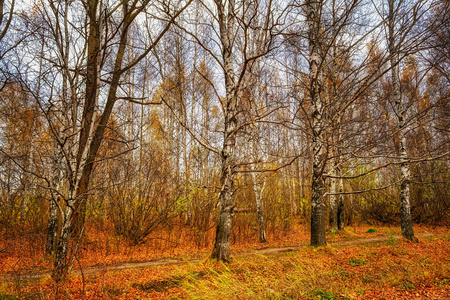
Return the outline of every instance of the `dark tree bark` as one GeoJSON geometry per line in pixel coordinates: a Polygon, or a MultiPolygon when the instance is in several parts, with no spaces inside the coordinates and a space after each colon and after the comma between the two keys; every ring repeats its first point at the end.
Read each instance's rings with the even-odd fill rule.
{"type": "Polygon", "coordinates": [[[49,216],[47,232],[46,247],[45,254],[48,256],[54,256],[56,248],[57,239],[58,225],[58,203],[57,203],[59,199],[57,198],[52,197],[50,201],[49,208],[49,216]]]}

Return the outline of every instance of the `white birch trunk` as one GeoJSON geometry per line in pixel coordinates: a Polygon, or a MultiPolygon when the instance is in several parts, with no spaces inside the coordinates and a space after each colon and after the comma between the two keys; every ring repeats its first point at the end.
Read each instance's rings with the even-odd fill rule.
{"type": "MultiPolygon", "coordinates": [[[[252,181],[253,183],[252,187],[255,195],[256,206],[257,210],[257,218],[259,233],[259,240],[261,244],[267,242],[265,224],[264,215],[263,208],[264,210],[263,201],[263,191],[265,186],[265,182],[261,176],[262,175],[255,172],[251,172],[252,181]]],[[[250,157],[251,157],[253,162],[259,161],[259,157],[256,144],[258,140],[255,125],[252,129],[253,133],[251,138],[250,138],[248,146],[249,146],[250,157]]],[[[252,171],[256,170],[255,164],[251,164],[250,167],[252,171]]]]}
{"type": "Polygon", "coordinates": [[[395,20],[394,16],[395,12],[394,5],[394,0],[389,0],[389,34],[388,38],[392,80],[393,90],[393,100],[397,114],[397,127],[399,135],[399,152],[401,167],[401,174],[400,201],[401,207],[400,211],[402,235],[409,240],[415,240],[412,224],[410,204],[410,169],[408,161],[407,142],[406,140],[407,126],[406,120],[407,108],[402,101],[399,77],[399,61],[398,46],[395,42],[395,20]]]}
{"type": "Polygon", "coordinates": [[[313,157],[312,180],[311,217],[311,245],[315,246],[326,245],[326,205],[324,197],[325,191],[325,186],[323,174],[326,161],[324,122],[323,117],[323,100],[320,94],[319,79],[320,73],[319,69],[320,61],[320,41],[319,39],[321,2],[315,2],[310,0],[306,2],[306,7],[308,30],[309,54],[309,65],[310,79],[309,90],[312,107],[312,113],[311,117],[312,123],[312,152],[313,157]]]}
{"type": "Polygon", "coordinates": [[[337,205],[338,207],[337,198],[338,197],[336,194],[338,190],[338,180],[333,177],[337,176],[337,165],[336,158],[333,158],[332,163],[332,168],[330,172],[331,176],[330,181],[330,185],[329,208],[329,220],[330,230],[333,231],[337,231],[338,229],[338,212],[337,205]]]}
{"type": "MultiPolygon", "coordinates": [[[[343,194],[344,188],[344,183],[342,178],[332,178],[342,176],[341,168],[340,163],[340,153],[339,149],[335,146],[333,146],[333,157],[331,161],[331,165],[332,167],[330,172],[331,176],[330,181],[329,212],[329,224],[331,230],[342,230],[344,226],[343,222],[344,214],[343,207],[344,209],[344,198],[343,194]]],[[[341,141],[341,131],[342,130],[338,129],[338,141],[341,141]]],[[[339,125],[340,121],[340,117],[337,122],[339,125]]]]}
{"type": "Polygon", "coordinates": [[[219,203],[220,209],[218,222],[216,232],[215,242],[211,257],[218,260],[229,262],[230,260],[229,253],[230,239],[233,217],[235,208],[233,198],[234,187],[233,184],[235,164],[236,131],[237,129],[237,100],[234,69],[233,68],[233,59],[232,54],[235,17],[234,12],[235,4],[234,0],[229,0],[227,9],[225,7],[224,2],[216,0],[216,5],[218,12],[218,20],[219,24],[225,82],[226,94],[223,148],[221,154],[222,163],[221,170],[221,189],[219,197],[219,203]]]}
{"type": "Polygon", "coordinates": [[[67,201],[65,210],[63,216],[63,222],[56,252],[54,267],[52,275],[53,279],[57,282],[63,281],[70,270],[71,266],[70,262],[68,260],[69,246],[69,242],[72,234],[73,226],[73,217],[75,202],[75,187],[71,187],[71,191],[69,191],[69,198],[67,201]]]}

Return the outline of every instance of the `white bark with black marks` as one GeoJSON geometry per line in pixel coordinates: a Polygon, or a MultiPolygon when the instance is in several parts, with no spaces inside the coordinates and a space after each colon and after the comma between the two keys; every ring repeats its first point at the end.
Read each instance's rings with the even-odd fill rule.
{"type": "Polygon", "coordinates": [[[391,70],[393,92],[392,96],[397,116],[397,126],[399,138],[399,150],[401,173],[400,200],[401,207],[400,209],[401,225],[402,235],[409,240],[415,240],[412,224],[410,201],[410,167],[408,161],[407,141],[406,136],[408,130],[406,118],[407,110],[407,106],[403,103],[400,89],[399,70],[399,46],[396,42],[395,23],[395,15],[398,9],[394,7],[396,1],[390,0],[388,2],[389,7],[388,26],[388,39],[391,70]]]}
{"type": "Polygon", "coordinates": [[[311,217],[311,245],[316,246],[326,245],[326,210],[324,172],[324,168],[326,163],[326,152],[324,114],[324,109],[323,100],[321,96],[321,89],[319,81],[321,76],[320,67],[321,60],[320,53],[320,45],[321,12],[322,2],[310,1],[310,0],[305,3],[308,32],[309,60],[309,94],[311,103],[312,137],[312,153],[313,157],[312,180],[311,217]]]}
{"type": "MultiPolygon", "coordinates": [[[[263,194],[265,183],[261,173],[251,172],[251,175],[253,183],[252,186],[255,197],[256,206],[257,210],[257,218],[259,233],[259,240],[261,244],[267,242],[265,223],[264,212],[263,198],[263,194]]],[[[250,157],[252,157],[253,162],[259,161],[259,157],[257,147],[259,140],[257,137],[256,126],[252,126],[253,133],[249,141],[249,147],[250,157]]],[[[251,164],[250,167],[252,171],[256,170],[255,164],[251,164]]]]}
{"type": "Polygon", "coordinates": [[[235,76],[233,65],[233,47],[235,20],[235,0],[228,0],[228,7],[224,7],[226,2],[216,0],[215,2],[217,9],[217,19],[219,23],[220,39],[222,50],[223,69],[225,81],[225,90],[226,94],[225,105],[223,148],[221,154],[222,165],[221,168],[221,190],[219,196],[219,204],[220,208],[218,224],[217,224],[215,241],[211,257],[218,260],[229,262],[230,260],[229,251],[231,231],[235,205],[233,199],[234,187],[233,182],[235,173],[236,161],[235,155],[237,122],[237,98],[235,76]]]}

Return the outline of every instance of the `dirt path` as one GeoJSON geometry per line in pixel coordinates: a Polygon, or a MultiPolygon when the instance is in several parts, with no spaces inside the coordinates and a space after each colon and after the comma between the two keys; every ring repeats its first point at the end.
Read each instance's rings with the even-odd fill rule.
{"type": "MultiPolygon", "coordinates": [[[[134,269],[145,268],[155,266],[172,265],[176,265],[190,263],[200,263],[203,259],[182,260],[178,259],[160,259],[162,260],[149,261],[145,262],[127,263],[120,264],[102,267],[95,267],[87,268],[81,271],[79,270],[73,270],[71,274],[79,275],[82,273],[85,275],[90,274],[130,269],[134,269]]],[[[232,257],[242,257],[254,255],[271,255],[280,253],[296,251],[301,249],[307,245],[295,247],[266,248],[245,252],[234,253],[232,257]]],[[[385,237],[363,238],[346,241],[337,242],[328,244],[331,246],[338,246],[342,247],[356,245],[384,242],[394,238],[395,239],[402,239],[402,236],[397,235],[390,237],[385,237]]],[[[0,277],[0,281],[33,280],[50,276],[50,273],[38,273],[36,274],[30,274],[18,276],[6,276],[0,277]]],[[[425,234],[417,234],[417,238],[424,238],[434,236],[434,234],[427,233],[425,234]]]]}
{"type": "MultiPolygon", "coordinates": [[[[333,247],[339,246],[343,247],[347,246],[356,245],[376,243],[384,242],[393,239],[402,239],[403,237],[399,235],[395,235],[391,237],[385,237],[363,238],[345,241],[335,242],[328,243],[329,246],[335,246],[333,247]]],[[[255,250],[251,252],[247,252],[239,253],[235,254],[234,257],[239,257],[251,255],[270,255],[279,253],[288,252],[299,250],[306,245],[298,247],[267,248],[255,250]]],[[[425,234],[416,234],[416,238],[424,238],[428,237],[435,236],[434,234],[427,233],[425,234]]]]}

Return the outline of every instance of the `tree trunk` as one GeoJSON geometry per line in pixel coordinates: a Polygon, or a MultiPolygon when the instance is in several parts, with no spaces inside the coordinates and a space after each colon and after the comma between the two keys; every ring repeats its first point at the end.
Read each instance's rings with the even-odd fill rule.
{"type": "MultiPolygon", "coordinates": [[[[337,231],[338,229],[338,201],[337,199],[338,195],[336,195],[338,188],[338,180],[335,178],[331,177],[330,180],[330,186],[329,207],[329,222],[330,230],[333,231],[337,231]]],[[[330,173],[332,176],[336,176],[336,169],[337,167],[336,158],[333,158],[332,164],[332,168],[330,173]]]]}
{"type": "Polygon", "coordinates": [[[69,242],[72,234],[73,210],[74,204],[75,206],[73,187],[69,193],[69,199],[67,202],[63,218],[63,222],[57,248],[56,250],[56,254],[52,276],[55,281],[60,282],[65,280],[66,276],[70,269],[70,263],[68,262],[69,242]]]}
{"type": "MultiPolygon", "coordinates": [[[[343,230],[344,226],[344,197],[341,193],[345,190],[344,189],[343,179],[337,178],[330,178],[330,190],[329,224],[331,230],[343,230]]],[[[334,176],[339,177],[341,174],[340,170],[338,166],[334,165],[332,172],[331,170],[331,175],[334,176]]],[[[332,163],[335,164],[335,162],[332,163]]]]}
{"type": "Polygon", "coordinates": [[[237,130],[237,95],[234,70],[233,67],[233,57],[232,53],[234,37],[234,25],[235,19],[234,10],[235,4],[234,0],[229,0],[227,9],[223,3],[216,0],[216,5],[218,12],[218,18],[220,34],[220,38],[222,46],[223,69],[225,80],[225,84],[226,100],[225,104],[224,135],[223,148],[221,154],[222,161],[221,190],[219,197],[219,203],[220,207],[219,218],[216,230],[216,235],[215,242],[211,257],[218,260],[229,262],[229,255],[230,237],[234,212],[234,201],[233,197],[234,189],[233,185],[235,162],[236,132],[237,130]]]}
{"type": "MultiPolygon", "coordinates": [[[[405,130],[403,126],[399,126],[400,136],[400,155],[402,163],[401,164],[401,189],[400,193],[401,211],[400,210],[401,223],[402,235],[409,240],[415,240],[412,224],[411,212],[410,207],[410,169],[409,165],[407,161],[406,138],[405,130]]],[[[403,119],[401,122],[404,123],[403,119]]]]}
{"type": "MultiPolygon", "coordinates": [[[[331,230],[342,230],[344,227],[343,219],[344,219],[344,198],[343,194],[344,188],[343,178],[332,178],[342,176],[341,172],[339,156],[340,154],[337,148],[333,153],[332,165],[330,183],[330,191],[329,224],[331,230]]],[[[339,141],[341,140],[340,135],[340,130],[338,130],[339,141]]]]}
{"type": "MultiPolygon", "coordinates": [[[[262,195],[264,188],[264,184],[260,174],[254,173],[256,172],[250,172],[253,183],[252,185],[255,196],[256,205],[257,209],[257,219],[259,231],[259,240],[261,244],[267,242],[266,235],[265,223],[263,209],[263,200],[262,195]]],[[[257,137],[256,129],[254,126],[253,128],[252,128],[254,132],[249,142],[250,157],[252,157],[253,162],[257,162],[259,158],[257,152],[255,145],[257,137]]],[[[251,163],[250,167],[252,171],[256,170],[255,169],[255,165],[251,163]]]]}
{"type": "MultiPolygon", "coordinates": [[[[344,196],[343,194],[339,194],[337,198],[337,220],[338,230],[343,230],[344,228],[344,196]]],[[[340,178],[339,180],[338,178],[339,184],[339,193],[343,193],[344,191],[344,182],[342,178],[340,178]]],[[[340,177],[341,173],[340,169],[338,169],[338,170],[338,174],[340,177]]]]}
{"type": "MultiPolygon", "coordinates": [[[[262,196],[263,186],[260,181],[262,180],[260,178],[254,178],[254,180],[256,179],[256,183],[254,182],[253,186],[253,190],[254,190],[257,209],[257,218],[259,230],[259,239],[260,243],[264,243],[267,242],[266,233],[265,223],[263,209],[263,207],[264,209],[262,196]]],[[[257,175],[253,173],[252,177],[256,177],[259,175],[257,175]]]]}
{"type": "Polygon", "coordinates": [[[312,153],[313,157],[312,180],[311,217],[311,245],[314,246],[326,245],[326,205],[324,197],[325,189],[325,185],[323,173],[326,162],[325,138],[323,114],[323,106],[319,83],[320,71],[320,30],[321,23],[320,18],[321,7],[322,2],[306,1],[306,7],[308,30],[309,54],[309,71],[310,73],[309,92],[312,108],[312,153]]]}
{"type": "Polygon", "coordinates": [[[105,109],[98,126],[94,129],[99,86],[100,30],[100,21],[97,13],[100,3],[96,0],[89,0],[87,4],[87,11],[89,19],[89,33],[87,41],[87,68],[86,93],[84,101],[84,108],[82,118],[82,126],[78,142],[78,150],[76,156],[76,172],[70,183],[69,194],[69,199],[67,200],[63,224],[57,249],[56,257],[52,277],[58,282],[64,280],[71,267],[72,261],[72,256],[76,255],[75,251],[69,255],[69,243],[73,235],[79,242],[84,228],[84,223],[88,188],[94,161],[103,136],[104,130],[115,100],[111,102],[111,94],[116,92],[117,87],[115,81],[115,77],[119,76],[117,69],[117,58],[123,54],[125,46],[123,44],[122,35],[115,64],[116,63],[105,109]]]}
{"type": "Polygon", "coordinates": [[[236,101],[234,95],[234,87],[227,81],[227,110],[225,118],[225,123],[224,142],[223,149],[221,153],[222,158],[221,191],[219,197],[219,203],[220,207],[219,218],[216,230],[216,237],[212,255],[213,259],[221,260],[226,262],[230,262],[229,255],[230,237],[234,212],[234,201],[233,197],[234,189],[233,183],[235,163],[235,148],[236,140],[235,135],[237,123],[236,118],[236,101]]]}
{"type": "Polygon", "coordinates": [[[56,197],[52,197],[49,204],[49,213],[48,228],[46,244],[46,249],[45,254],[48,256],[54,256],[56,248],[57,239],[58,223],[58,203],[56,203],[60,200],[56,197]]]}
{"type": "Polygon", "coordinates": [[[400,212],[402,235],[409,240],[415,240],[410,209],[410,169],[408,161],[407,144],[406,138],[407,128],[406,120],[407,108],[402,102],[399,77],[399,61],[398,46],[395,42],[395,21],[394,0],[389,0],[389,34],[388,38],[392,80],[393,90],[393,100],[397,115],[399,139],[399,153],[401,165],[401,177],[400,198],[401,208],[400,212]]]}
{"type": "MultiPolygon", "coordinates": [[[[224,147],[222,153],[222,168],[221,183],[222,189],[219,196],[219,203],[220,207],[219,218],[216,230],[216,236],[213,251],[211,256],[212,258],[226,262],[230,261],[229,253],[230,237],[234,212],[233,189],[233,177],[234,159],[233,161],[235,142],[234,133],[230,134],[229,126],[226,126],[224,143],[224,147]]],[[[235,122],[228,120],[228,122],[235,123],[235,122]]],[[[226,119],[228,119],[228,114],[226,119]]]]}
{"type": "MultiPolygon", "coordinates": [[[[89,188],[92,172],[101,143],[113,109],[117,99],[117,91],[121,82],[121,77],[126,71],[131,69],[151,51],[170,27],[173,21],[191,2],[186,3],[171,19],[153,42],[147,49],[124,68],[122,64],[128,43],[128,31],[130,26],[139,13],[143,11],[149,2],[148,0],[130,3],[126,1],[121,3],[123,11],[120,28],[117,52],[115,52],[114,65],[111,76],[107,98],[100,118],[96,118],[97,105],[100,83],[100,58],[102,49],[101,36],[102,21],[106,21],[102,13],[98,11],[101,7],[101,1],[95,0],[87,0],[85,6],[87,10],[89,26],[89,31],[87,39],[87,56],[85,93],[83,113],[81,121],[81,129],[79,134],[75,168],[71,168],[74,174],[69,178],[70,186],[63,226],[57,251],[53,276],[57,281],[63,280],[70,268],[84,230],[84,221],[89,188]],[[73,251],[69,257],[69,242],[72,237],[76,237],[73,251]]],[[[79,108],[74,102],[74,111],[79,108]]]]}
{"type": "MultiPolygon", "coordinates": [[[[325,188],[322,171],[322,163],[316,153],[314,156],[313,168],[312,185],[311,214],[311,246],[317,246],[326,245],[326,223],[325,219],[326,215],[326,205],[324,200],[324,196],[325,188]]],[[[321,146],[317,145],[313,147],[313,152],[320,151],[320,147],[321,146]]],[[[314,144],[321,144],[319,143],[313,143],[314,144]]]]}

